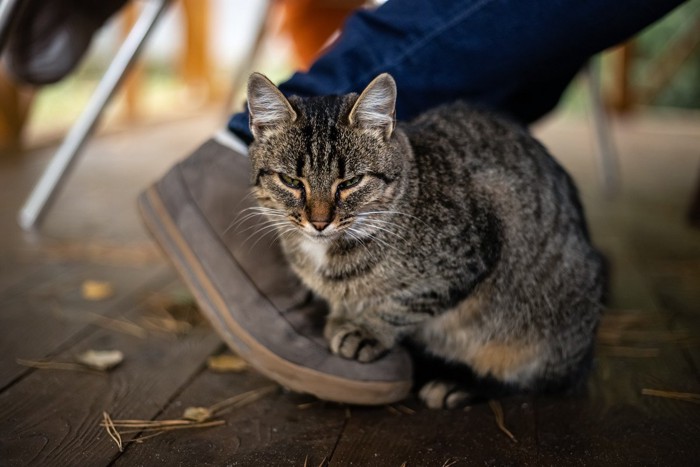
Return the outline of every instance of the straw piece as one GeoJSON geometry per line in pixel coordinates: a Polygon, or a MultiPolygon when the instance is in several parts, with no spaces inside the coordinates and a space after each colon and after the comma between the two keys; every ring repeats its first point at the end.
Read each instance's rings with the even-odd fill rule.
{"type": "Polygon", "coordinates": [[[670,391],[654,389],[645,388],[640,392],[644,395],[678,400],[695,403],[700,403],[700,394],[694,393],[690,393],[670,391]]]}
{"type": "Polygon", "coordinates": [[[313,407],[314,406],[320,404],[321,401],[310,401],[312,402],[302,403],[297,405],[297,409],[302,410],[306,410],[313,407]]]}
{"type": "Polygon", "coordinates": [[[209,409],[212,413],[214,417],[234,408],[240,407],[256,401],[261,398],[277,390],[278,386],[274,385],[270,385],[257,389],[253,390],[237,395],[215,404],[209,407],[209,409]]]}
{"type": "Polygon", "coordinates": [[[98,371],[77,363],[48,361],[44,360],[38,361],[17,358],[16,363],[23,366],[40,369],[42,369],[76,371],[98,374],[104,374],[104,371],[98,371]]]}
{"type": "Polygon", "coordinates": [[[598,349],[600,355],[611,357],[632,358],[654,358],[659,356],[659,348],[643,348],[623,346],[611,346],[603,345],[598,349]]]}
{"type": "Polygon", "coordinates": [[[159,431],[157,432],[142,436],[126,441],[128,443],[134,442],[135,443],[141,443],[146,440],[152,438],[165,434],[168,431],[159,431]]]}
{"type": "Polygon", "coordinates": [[[111,318],[92,312],[87,312],[83,315],[87,317],[91,316],[95,319],[89,323],[106,329],[108,329],[141,338],[146,338],[148,334],[146,329],[136,324],[126,320],[111,318]]]}
{"type": "Polygon", "coordinates": [[[496,423],[499,429],[509,437],[512,441],[517,443],[517,440],[507,427],[505,426],[504,415],[502,407],[499,401],[493,400],[489,400],[488,404],[494,414],[496,423]]]}
{"type": "Polygon", "coordinates": [[[111,418],[107,412],[103,410],[103,426],[105,427],[108,434],[117,445],[120,452],[123,452],[123,446],[122,439],[120,434],[116,428],[111,418]]]}
{"type": "MultiPolygon", "coordinates": [[[[225,424],[225,420],[215,420],[211,421],[201,422],[187,421],[187,423],[176,425],[168,424],[164,424],[160,426],[136,427],[126,430],[118,431],[122,435],[145,432],[160,432],[178,430],[196,428],[204,428],[218,426],[225,424]]],[[[113,424],[115,428],[119,427],[118,421],[114,421],[113,424]]],[[[108,428],[103,422],[99,425],[108,428]]],[[[167,422],[168,420],[162,421],[167,422]]]]}
{"type": "Polygon", "coordinates": [[[159,317],[143,316],[140,321],[145,327],[155,331],[165,332],[178,335],[187,335],[192,329],[192,325],[186,321],[178,320],[170,316],[159,317]]]}
{"type": "Polygon", "coordinates": [[[270,385],[234,396],[209,407],[190,407],[186,409],[182,419],[166,420],[140,420],[134,419],[112,420],[107,413],[103,411],[103,421],[99,424],[106,429],[121,451],[122,447],[121,435],[136,433],[149,433],[133,439],[127,442],[141,442],[169,431],[219,426],[225,424],[225,420],[210,420],[215,416],[219,415],[234,408],[241,407],[257,400],[277,389],[277,385],[270,385]]]}

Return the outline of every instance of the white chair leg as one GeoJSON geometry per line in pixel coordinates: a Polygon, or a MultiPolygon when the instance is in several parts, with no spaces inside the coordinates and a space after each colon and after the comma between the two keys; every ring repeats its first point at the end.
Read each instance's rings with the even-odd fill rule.
{"type": "Polygon", "coordinates": [[[607,197],[611,198],[615,196],[619,189],[619,167],[617,153],[612,138],[608,116],[604,108],[600,82],[600,73],[592,59],[584,68],[584,73],[588,86],[589,102],[591,110],[591,117],[595,139],[595,143],[597,154],[599,177],[603,194],[607,197]]]}
{"type": "Polygon", "coordinates": [[[95,126],[105,107],[122,81],[124,77],[161,15],[169,4],[171,0],[150,0],[144,3],[142,12],[97,86],[86,107],[70,130],[34,188],[28,199],[20,211],[18,220],[21,227],[26,230],[34,229],[38,226],[70,170],[80,150],[95,126]]]}

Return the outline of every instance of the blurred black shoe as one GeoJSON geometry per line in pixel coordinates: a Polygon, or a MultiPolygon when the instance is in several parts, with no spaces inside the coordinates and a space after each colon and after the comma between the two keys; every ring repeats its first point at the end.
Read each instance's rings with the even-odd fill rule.
{"type": "Polygon", "coordinates": [[[6,63],[8,70],[15,79],[25,83],[37,85],[53,83],[60,80],[75,68],[85,54],[95,33],[109,17],[126,4],[127,0],[25,0],[12,27],[6,50],[6,63]]]}

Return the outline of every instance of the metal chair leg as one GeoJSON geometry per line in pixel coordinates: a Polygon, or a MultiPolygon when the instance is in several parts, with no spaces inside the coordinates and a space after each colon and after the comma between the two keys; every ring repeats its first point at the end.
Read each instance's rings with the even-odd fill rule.
{"type": "Polygon", "coordinates": [[[603,107],[603,101],[600,83],[600,73],[592,58],[584,68],[584,74],[586,78],[589,90],[589,101],[591,109],[591,116],[595,138],[595,143],[598,157],[599,175],[602,190],[605,196],[612,198],[619,191],[619,167],[617,154],[610,130],[610,123],[606,112],[603,107]]]}
{"type": "Polygon", "coordinates": [[[73,126],[45,170],[20,212],[18,220],[21,227],[26,230],[31,230],[38,226],[69,172],[80,150],[95,126],[105,107],[122,81],[124,77],[161,15],[169,4],[171,0],[150,0],[145,2],[141,14],[98,84],[85,109],[73,126]]]}

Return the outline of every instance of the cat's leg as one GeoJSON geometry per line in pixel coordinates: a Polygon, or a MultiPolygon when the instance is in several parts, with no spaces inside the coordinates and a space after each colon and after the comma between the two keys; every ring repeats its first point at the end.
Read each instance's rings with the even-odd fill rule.
{"type": "Polygon", "coordinates": [[[409,311],[395,306],[391,303],[383,303],[379,306],[370,306],[362,307],[357,311],[351,310],[345,307],[333,307],[326,324],[324,333],[332,352],[348,359],[355,359],[361,362],[369,362],[377,359],[393,348],[401,337],[414,331],[419,321],[414,320],[407,323],[397,323],[395,316],[411,316],[409,311]]]}
{"type": "Polygon", "coordinates": [[[462,408],[470,404],[475,398],[474,394],[458,383],[446,380],[432,380],[423,385],[419,391],[418,396],[429,409],[453,409],[462,408]]]}

